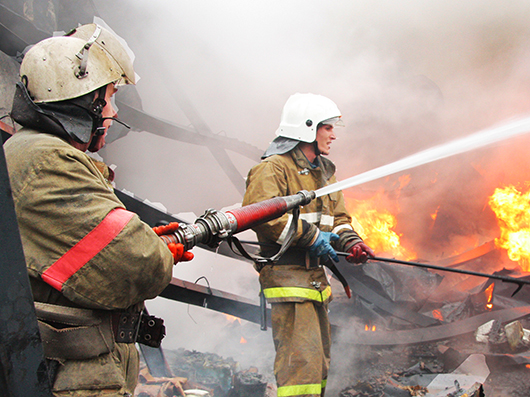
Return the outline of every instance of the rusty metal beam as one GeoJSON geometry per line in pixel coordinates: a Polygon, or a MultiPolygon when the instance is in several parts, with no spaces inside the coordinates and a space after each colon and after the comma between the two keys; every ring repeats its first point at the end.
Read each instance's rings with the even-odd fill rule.
{"type": "MultiPolygon", "coordinates": [[[[202,307],[234,316],[257,324],[261,324],[261,312],[260,306],[255,304],[250,300],[240,296],[214,289],[209,287],[186,281],[177,278],[173,278],[170,285],[159,295],[165,298],[202,307]]],[[[269,323],[266,325],[270,326],[270,309],[268,309],[267,318],[269,323]]]]}
{"type": "Polygon", "coordinates": [[[530,314],[530,306],[523,306],[521,307],[498,310],[481,314],[473,317],[458,321],[437,326],[409,330],[387,331],[380,331],[352,332],[349,342],[353,344],[364,345],[384,346],[413,344],[431,342],[455,337],[474,332],[478,327],[491,320],[497,320],[501,322],[510,322],[530,314]]]}

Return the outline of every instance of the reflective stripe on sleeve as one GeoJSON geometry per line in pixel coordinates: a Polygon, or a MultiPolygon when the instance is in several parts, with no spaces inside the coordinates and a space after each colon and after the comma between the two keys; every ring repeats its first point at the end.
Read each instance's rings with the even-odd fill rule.
{"type": "Polygon", "coordinates": [[[282,231],[281,235],[279,237],[276,242],[277,244],[282,245],[283,243],[287,237],[290,226],[292,222],[293,218],[292,214],[288,214],[288,219],[284,228],[282,231]]]}
{"type": "Polygon", "coordinates": [[[91,231],[81,240],[46,270],[42,275],[43,280],[57,290],[61,291],[64,283],[103,249],[122,231],[125,226],[135,214],[122,208],[116,208],[109,212],[105,218],[91,231]]]}
{"type": "Polygon", "coordinates": [[[270,299],[279,298],[302,298],[320,302],[326,301],[331,295],[331,287],[327,286],[322,292],[313,289],[297,287],[281,287],[267,288],[263,290],[265,297],[270,299]]]}
{"type": "Polygon", "coordinates": [[[353,227],[349,224],[342,224],[333,229],[332,232],[338,234],[338,232],[344,229],[350,230],[353,231],[353,227]]]}
{"type": "Polygon", "coordinates": [[[305,385],[301,385],[283,386],[278,387],[277,392],[277,397],[285,397],[305,395],[311,395],[320,396],[322,388],[320,384],[309,384],[305,385]]]}
{"type": "Polygon", "coordinates": [[[315,224],[319,223],[321,220],[321,216],[322,216],[321,212],[312,212],[308,213],[301,213],[299,218],[305,220],[310,223],[315,224]]]}

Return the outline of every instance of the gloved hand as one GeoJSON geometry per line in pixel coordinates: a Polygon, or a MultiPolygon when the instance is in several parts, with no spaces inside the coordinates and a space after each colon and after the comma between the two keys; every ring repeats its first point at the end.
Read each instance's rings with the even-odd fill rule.
{"type": "Polygon", "coordinates": [[[348,262],[357,264],[366,262],[369,257],[375,257],[373,250],[369,247],[363,242],[358,242],[346,250],[350,255],[347,256],[346,259],[348,262]]]}
{"type": "Polygon", "coordinates": [[[174,233],[179,227],[179,223],[177,222],[172,222],[167,224],[159,226],[156,226],[152,228],[155,233],[159,236],[174,233]]]}
{"type": "MultiPolygon", "coordinates": [[[[171,242],[167,245],[174,258],[174,263],[185,261],[189,261],[194,258],[194,254],[188,251],[184,251],[184,244],[171,242]]],[[[168,223],[170,224],[159,226],[153,227],[153,231],[159,236],[170,234],[174,233],[179,227],[179,223],[175,222],[168,223]]]]}
{"type": "Polygon", "coordinates": [[[194,254],[188,251],[184,251],[184,245],[180,243],[170,243],[167,245],[173,255],[175,264],[178,262],[185,261],[189,261],[193,259],[194,258],[194,254]]]}
{"type": "Polygon", "coordinates": [[[339,237],[337,234],[329,232],[322,232],[320,230],[315,241],[309,248],[309,254],[313,257],[320,257],[327,256],[332,258],[335,262],[339,261],[338,255],[330,244],[331,241],[335,241],[339,239],[339,237]]]}

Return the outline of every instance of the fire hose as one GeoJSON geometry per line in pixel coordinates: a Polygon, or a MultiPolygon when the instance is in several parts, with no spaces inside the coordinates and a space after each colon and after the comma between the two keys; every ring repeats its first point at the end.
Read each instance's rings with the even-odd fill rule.
{"type": "Polygon", "coordinates": [[[315,192],[303,190],[293,195],[282,197],[276,197],[257,203],[223,212],[211,209],[208,210],[192,224],[180,224],[178,229],[173,233],[160,236],[166,243],[182,243],[186,252],[198,244],[202,243],[212,247],[216,247],[220,241],[228,238],[237,233],[241,232],[268,221],[279,217],[291,210],[303,205],[309,204],[316,196],[315,192]]]}

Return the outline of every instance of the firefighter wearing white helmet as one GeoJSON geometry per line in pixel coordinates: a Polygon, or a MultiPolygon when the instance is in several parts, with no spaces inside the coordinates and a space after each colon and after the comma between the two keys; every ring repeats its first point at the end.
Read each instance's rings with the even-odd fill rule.
{"type": "Polygon", "coordinates": [[[97,151],[103,146],[109,124],[117,115],[110,100],[120,84],[134,84],[135,78],[132,62],[125,49],[111,32],[94,24],[79,27],[65,36],[49,38],[34,45],[26,54],[22,62],[11,115],[23,127],[7,140],[4,146],[17,217],[42,338],[54,395],[85,396],[132,396],[138,379],[139,357],[135,342],[158,344],[165,333],[160,320],[144,318],[143,301],[156,297],[170,282],[174,262],[192,259],[192,253],[184,253],[181,245],[166,245],[157,234],[164,233],[142,222],[137,215],[128,211],[113,192],[110,168],[86,155],[85,151],[97,151]],[[141,325],[146,323],[158,325],[145,331],[141,325]]]}
{"type": "MultiPolygon", "coordinates": [[[[333,261],[338,261],[336,250],[348,252],[347,260],[352,263],[361,263],[374,254],[353,229],[351,224],[352,220],[346,209],[343,194],[339,191],[316,199],[301,208],[292,245],[277,262],[263,265],[263,261],[257,264],[262,292],[272,307],[273,336],[276,353],[274,368],[279,396],[324,396],[330,361],[330,351],[331,339],[327,308],[332,298],[331,288],[323,266],[336,270],[333,261]]],[[[295,194],[301,190],[315,191],[329,184],[335,183],[335,165],[325,157],[330,153],[332,142],[336,139],[334,126],[342,125],[341,113],[334,102],[321,95],[296,93],[288,99],[282,111],[280,125],[276,132],[276,136],[263,156],[261,162],[249,171],[243,205],[255,203],[274,197],[295,194]]],[[[296,216],[288,213],[279,218],[258,226],[254,229],[260,242],[261,257],[272,257],[287,239],[296,216]]],[[[344,285],[348,295],[350,288],[344,285]]]]}

